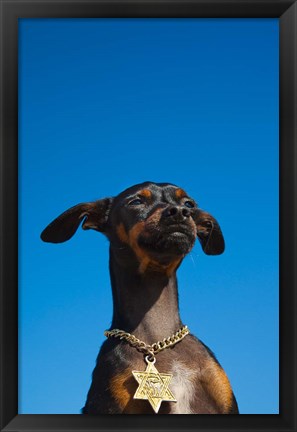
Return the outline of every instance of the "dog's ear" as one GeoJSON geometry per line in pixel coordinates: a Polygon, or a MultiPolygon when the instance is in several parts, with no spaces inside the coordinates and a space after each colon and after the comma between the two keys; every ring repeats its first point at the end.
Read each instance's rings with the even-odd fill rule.
{"type": "Polygon", "coordinates": [[[222,232],[218,223],[215,218],[208,213],[200,210],[199,211],[196,221],[197,229],[197,235],[200,242],[203,250],[206,254],[211,255],[218,255],[224,252],[225,246],[224,238],[222,232]]]}
{"type": "Polygon", "coordinates": [[[94,202],[86,203],[82,203],[70,208],[59,216],[46,227],[41,234],[41,239],[46,242],[59,243],[67,241],[74,235],[80,224],[83,220],[82,229],[93,229],[100,232],[106,233],[108,216],[113,198],[105,198],[94,202]]]}

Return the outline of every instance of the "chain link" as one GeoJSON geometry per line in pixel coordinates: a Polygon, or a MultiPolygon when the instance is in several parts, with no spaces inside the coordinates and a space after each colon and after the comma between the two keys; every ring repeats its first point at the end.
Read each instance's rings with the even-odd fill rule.
{"type": "Polygon", "coordinates": [[[151,345],[147,344],[139,339],[134,335],[119,329],[107,330],[104,333],[105,336],[109,338],[111,337],[120,338],[120,340],[126,340],[131,346],[136,348],[136,349],[144,354],[148,355],[151,359],[155,357],[156,354],[165,349],[176,344],[177,343],[182,340],[185,336],[189,334],[190,332],[187,326],[183,326],[183,327],[176,332],[176,333],[169,337],[155,343],[151,345]]]}

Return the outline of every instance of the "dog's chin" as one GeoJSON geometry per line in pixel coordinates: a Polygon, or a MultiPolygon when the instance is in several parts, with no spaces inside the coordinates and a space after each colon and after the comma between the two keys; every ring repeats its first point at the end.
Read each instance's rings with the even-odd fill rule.
{"type": "Polygon", "coordinates": [[[164,235],[142,239],[139,239],[139,245],[147,251],[152,258],[162,263],[169,262],[177,258],[181,258],[185,256],[191,250],[194,245],[196,238],[194,234],[190,232],[172,231],[173,232],[164,233],[164,235]]]}
{"type": "Polygon", "coordinates": [[[195,238],[189,235],[182,232],[173,232],[169,234],[159,241],[158,245],[162,251],[166,252],[166,251],[171,253],[175,255],[184,255],[188,253],[192,248],[194,244],[195,238]]]}

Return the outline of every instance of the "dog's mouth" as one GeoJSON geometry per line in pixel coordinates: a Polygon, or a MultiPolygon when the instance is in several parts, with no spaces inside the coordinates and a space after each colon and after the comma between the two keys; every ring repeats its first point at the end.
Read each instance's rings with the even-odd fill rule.
{"type": "Polygon", "coordinates": [[[171,257],[185,256],[192,248],[196,239],[196,229],[194,223],[171,223],[161,227],[157,227],[153,230],[147,230],[139,236],[138,242],[140,247],[144,248],[147,252],[161,260],[171,257]]]}
{"type": "Polygon", "coordinates": [[[193,231],[192,227],[185,223],[183,224],[177,223],[173,223],[169,225],[164,230],[164,234],[170,235],[171,234],[177,234],[192,235],[193,231]]]}

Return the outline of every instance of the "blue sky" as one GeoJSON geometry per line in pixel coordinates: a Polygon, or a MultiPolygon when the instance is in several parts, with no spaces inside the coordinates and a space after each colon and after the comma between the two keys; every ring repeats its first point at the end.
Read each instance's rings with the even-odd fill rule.
{"type": "Polygon", "coordinates": [[[79,413],[84,404],[97,354],[104,337],[103,332],[110,325],[112,313],[111,294],[108,269],[108,243],[105,237],[93,231],[80,231],[67,243],[56,245],[42,243],[39,237],[45,226],[63,211],[80,202],[116,195],[126,187],[143,181],[170,182],[182,187],[219,221],[226,241],[226,250],[223,255],[214,257],[204,255],[198,243],[178,271],[181,316],[192,332],[213,350],[229,376],[242,414],[278,414],[278,81],[278,19],[19,19],[19,255],[19,413],[38,414],[79,413]]]}

